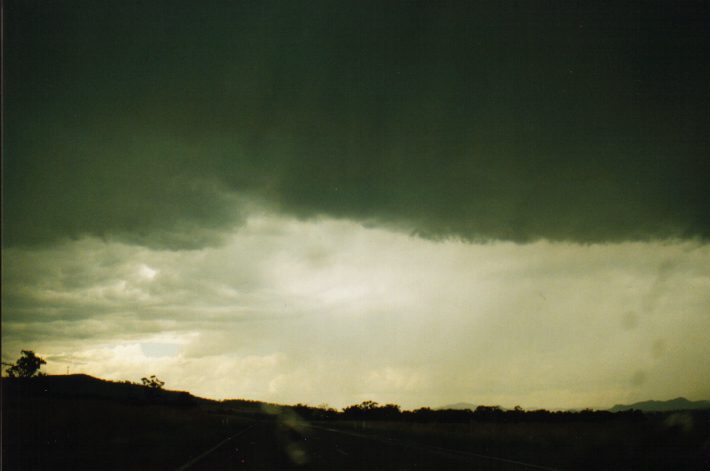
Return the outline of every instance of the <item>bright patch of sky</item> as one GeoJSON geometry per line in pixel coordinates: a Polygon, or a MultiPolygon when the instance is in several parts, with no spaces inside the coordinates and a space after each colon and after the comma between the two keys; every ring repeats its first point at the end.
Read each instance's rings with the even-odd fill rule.
{"type": "Polygon", "coordinates": [[[685,395],[697,399],[710,396],[710,350],[705,333],[710,331],[710,272],[710,247],[693,242],[590,244],[537,242],[523,245],[504,242],[473,244],[452,240],[434,241],[336,219],[303,220],[265,214],[251,217],[223,246],[184,251],[169,251],[85,238],[46,248],[8,248],[3,255],[3,361],[12,361],[22,349],[32,349],[48,359],[48,373],[82,372],[106,378],[134,380],[154,373],[170,387],[213,398],[246,398],[288,403],[330,404],[339,407],[365,400],[398,403],[405,407],[432,406],[456,402],[534,407],[604,407],[620,402],[685,395]]]}

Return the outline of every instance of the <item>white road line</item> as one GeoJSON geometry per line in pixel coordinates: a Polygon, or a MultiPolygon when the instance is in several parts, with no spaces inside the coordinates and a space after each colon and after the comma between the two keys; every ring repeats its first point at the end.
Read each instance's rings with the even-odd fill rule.
{"type": "Polygon", "coordinates": [[[176,471],[184,471],[195,464],[200,460],[220,447],[225,443],[253,428],[257,424],[252,424],[252,425],[221,441],[217,444],[203,453],[192,459],[186,463],[176,469],[176,471]]]}
{"type": "Polygon", "coordinates": [[[341,449],[336,445],[335,448],[336,451],[341,454],[345,456],[348,456],[349,454],[341,449]]]}

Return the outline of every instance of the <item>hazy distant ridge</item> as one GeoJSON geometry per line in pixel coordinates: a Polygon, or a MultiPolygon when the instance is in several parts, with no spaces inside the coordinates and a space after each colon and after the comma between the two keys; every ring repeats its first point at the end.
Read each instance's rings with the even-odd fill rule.
{"type": "Polygon", "coordinates": [[[651,400],[634,403],[629,405],[617,404],[612,407],[610,411],[615,412],[632,409],[635,409],[645,411],[664,411],[687,410],[710,409],[710,401],[705,400],[691,401],[683,397],[679,397],[674,399],[663,401],[659,401],[651,400]]]}

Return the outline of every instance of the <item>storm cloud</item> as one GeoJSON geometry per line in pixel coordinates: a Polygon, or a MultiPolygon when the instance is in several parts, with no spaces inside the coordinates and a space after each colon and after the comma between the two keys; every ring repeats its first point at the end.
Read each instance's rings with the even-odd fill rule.
{"type": "Polygon", "coordinates": [[[369,400],[411,407],[468,401],[509,406],[586,407],[683,396],[700,399],[710,395],[708,329],[710,237],[710,68],[706,2],[552,2],[310,1],[65,1],[13,0],[4,2],[2,360],[8,364],[25,348],[47,358],[47,373],[81,372],[119,381],[156,374],[171,387],[214,398],[241,397],[279,402],[344,405],[369,400]]]}
{"type": "Polygon", "coordinates": [[[5,126],[3,174],[3,242],[7,246],[53,242],[90,235],[157,248],[197,248],[218,245],[254,211],[274,211],[303,218],[333,217],[435,238],[453,237],[468,240],[607,242],[679,238],[708,239],[710,223],[707,213],[710,137],[710,65],[703,2],[658,3],[648,7],[520,3],[502,7],[472,2],[243,2],[14,2],[5,5],[5,126]]]}

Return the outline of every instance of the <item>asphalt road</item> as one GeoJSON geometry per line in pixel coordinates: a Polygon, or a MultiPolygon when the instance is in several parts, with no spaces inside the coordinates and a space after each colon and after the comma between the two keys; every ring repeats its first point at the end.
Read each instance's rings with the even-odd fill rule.
{"type": "Polygon", "coordinates": [[[404,441],[387,439],[367,434],[315,426],[286,424],[276,420],[255,423],[198,456],[181,469],[205,470],[262,469],[373,469],[402,470],[433,469],[520,470],[541,469],[520,463],[468,453],[431,447],[404,441]]]}

